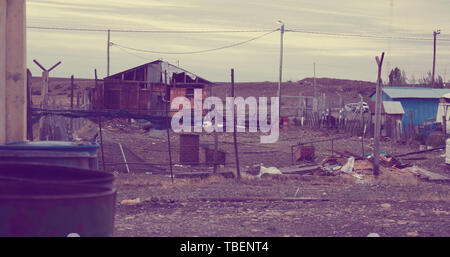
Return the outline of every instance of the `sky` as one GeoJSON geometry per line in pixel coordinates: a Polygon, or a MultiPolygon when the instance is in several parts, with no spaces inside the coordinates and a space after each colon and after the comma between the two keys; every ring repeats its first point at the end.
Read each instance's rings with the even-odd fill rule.
{"type": "MultiPolygon", "coordinates": [[[[112,74],[158,59],[170,62],[211,81],[220,82],[230,81],[230,69],[235,68],[235,82],[262,81],[278,81],[280,61],[280,30],[244,44],[216,51],[194,54],[160,54],[130,50],[119,46],[158,52],[185,52],[200,51],[239,43],[262,35],[280,27],[279,19],[285,24],[283,43],[283,81],[294,81],[313,76],[315,63],[317,77],[328,77],[371,81],[375,82],[377,74],[376,56],[385,52],[382,76],[386,80],[390,69],[397,67],[405,71],[408,78],[419,79],[432,69],[433,57],[433,31],[441,29],[437,42],[436,73],[450,81],[450,0],[338,0],[307,1],[303,0],[226,0],[92,0],[27,0],[27,27],[40,27],[76,28],[106,30],[189,31],[232,30],[257,32],[212,33],[161,33],[139,32],[111,32],[111,41],[114,45],[110,49],[110,67],[112,74]],[[352,34],[376,36],[381,38],[347,37],[328,34],[352,34]],[[311,33],[292,32],[288,30],[315,32],[311,33]],[[428,40],[407,40],[403,38],[416,38],[428,40]]],[[[27,64],[34,76],[39,76],[41,71],[33,62],[34,58],[47,68],[62,60],[61,64],[50,73],[50,77],[64,77],[93,78],[95,68],[101,78],[106,76],[107,58],[107,32],[50,30],[27,28],[27,64]]]]}

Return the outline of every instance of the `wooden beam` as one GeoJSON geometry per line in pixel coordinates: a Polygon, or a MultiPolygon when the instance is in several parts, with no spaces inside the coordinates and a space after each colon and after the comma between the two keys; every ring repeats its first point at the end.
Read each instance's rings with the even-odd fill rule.
{"type": "Polygon", "coordinates": [[[37,60],[33,60],[34,63],[40,67],[42,71],[46,71],[46,70],[37,60]]]}
{"type": "Polygon", "coordinates": [[[374,175],[378,177],[379,171],[379,156],[380,146],[379,142],[380,140],[381,118],[382,93],[383,93],[382,89],[381,74],[382,65],[384,57],[384,51],[381,56],[381,61],[378,56],[375,57],[378,68],[378,73],[376,91],[375,117],[375,121],[374,144],[374,175]]]}
{"type": "Polygon", "coordinates": [[[51,71],[58,66],[60,63],[61,65],[61,61],[60,61],[54,65],[49,69],[48,70],[49,73],[51,71]]]}
{"type": "MultiPolygon", "coordinates": [[[[27,116],[26,100],[26,28],[25,30],[26,23],[25,0],[8,0],[6,3],[6,58],[6,70],[5,74],[6,78],[5,90],[6,116],[5,122],[6,130],[6,143],[26,141],[26,114],[27,116]]],[[[5,9],[1,7],[3,14],[5,9]]]]}
{"type": "Polygon", "coordinates": [[[6,8],[7,0],[0,0],[0,145],[6,144],[6,8]]]}
{"type": "Polygon", "coordinates": [[[29,69],[27,69],[27,138],[29,141],[33,141],[33,133],[32,114],[32,75],[29,69]]]}

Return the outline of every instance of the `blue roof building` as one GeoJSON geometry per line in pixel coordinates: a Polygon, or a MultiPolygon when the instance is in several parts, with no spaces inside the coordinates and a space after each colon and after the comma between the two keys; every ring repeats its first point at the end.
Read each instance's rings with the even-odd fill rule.
{"type": "MultiPolygon", "coordinates": [[[[405,113],[402,120],[402,122],[406,133],[409,128],[411,112],[413,116],[413,125],[416,126],[426,124],[426,122],[435,122],[439,104],[439,99],[445,94],[450,93],[450,89],[439,89],[419,87],[382,87],[382,101],[400,101],[405,113]]],[[[376,98],[376,93],[372,93],[371,98],[374,102],[376,98]]]]}

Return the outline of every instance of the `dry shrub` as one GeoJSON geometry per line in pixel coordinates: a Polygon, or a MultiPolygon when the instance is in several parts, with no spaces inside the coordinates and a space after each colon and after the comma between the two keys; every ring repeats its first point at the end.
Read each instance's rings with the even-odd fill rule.
{"type": "Polygon", "coordinates": [[[179,187],[192,186],[201,186],[215,184],[220,184],[229,183],[234,180],[233,179],[222,177],[224,176],[216,175],[211,175],[208,177],[203,179],[201,178],[176,178],[174,179],[174,183],[172,184],[171,180],[165,181],[162,183],[162,187],[165,188],[179,187]]]}
{"type": "Polygon", "coordinates": [[[126,176],[122,175],[119,175],[116,179],[116,183],[118,187],[125,186],[152,186],[159,187],[163,185],[163,183],[161,179],[147,175],[143,176],[140,174],[127,174],[126,176]]]}
{"type": "Polygon", "coordinates": [[[419,179],[412,173],[408,171],[404,171],[396,168],[390,168],[380,167],[381,169],[377,178],[372,174],[364,174],[364,179],[363,179],[366,183],[373,184],[406,185],[416,185],[420,183],[419,179]]]}
{"type": "Polygon", "coordinates": [[[380,174],[379,179],[384,183],[392,184],[399,185],[397,184],[404,185],[415,185],[419,184],[419,179],[413,174],[409,172],[405,171],[399,171],[383,170],[380,174]]]}
{"type": "Polygon", "coordinates": [[[440,195],[436,193],[432,193],[428,192],[419,196],[417,200],[430,201],[450,201],[450,195],[446,194],[447,195],[440,195]]]}

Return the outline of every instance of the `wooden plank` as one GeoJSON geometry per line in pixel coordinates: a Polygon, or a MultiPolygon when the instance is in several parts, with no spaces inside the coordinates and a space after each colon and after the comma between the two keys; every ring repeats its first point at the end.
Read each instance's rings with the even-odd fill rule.
{"type": "Polygon", "coordinates": [[[424,150],[420,151],[416,151],[403,154],[393,155],[394,159],[395,158],[411,155],[425,153],[433,151],[445,149],[445,145],[444,147],[439,147],[431,149],[424,150]]]}
{"type": "Polygon", "coordinates": [[[123,159],[126,167],[127,173],[130,173],[130,171],[127,161],[125,154],[123,150],[123,148],[120,142],[118,144],[120,148],[123,159]]]}
{"type": "Polygon", "coordinates": [[[7,0],[0,0],[0,145],[6,144],[6,8],[7,0]]]}
{"type": "Polygon", "coordinates": [[[234,176],[234,172],[230,171],[224,171],[222,172],[218,172],[214,174],[210,172],[180,172],[174,173],[175,178],[206,178],[212,175],[219,175],[226,178],[233,178],[234,176]]]}
{"type": "Polygon", "coordinates": [[[6,85],[6,143],[24,141],[26,140],[26,52],[26,29],[25,0],[16,0],[12,1],[7,1],[6,10],[6,85]]]}
{"type": "Polygon", "coordinates": [[[408,168],[406,168],[410,171],[414,173],[420,177],[430,181],[442,181],[449,182],[450,180],[450,178],[427,170],[421,168],[416,166],[408,168]]]}
{"type": "Polygon", "coordinates": [[[258,201],[287,201],[291,202],[302,201],[306,202],[317,201],[330,201],[330,199],[324,198],[296,197],[286,197],[274,198],[254,197],[243,197],[241,198],[198,198],[199,201],[208,201],[229,202],[237,202],[258,201]]]}
{"type": "Polygon", "coordinates": [[[314,165],[302,166],[297,165],[293,166],[285,167],[279,169],[281,173],[286,174],[304,174],[309,173],[316,170],[322,166],[318,165],[314,165]]]}

